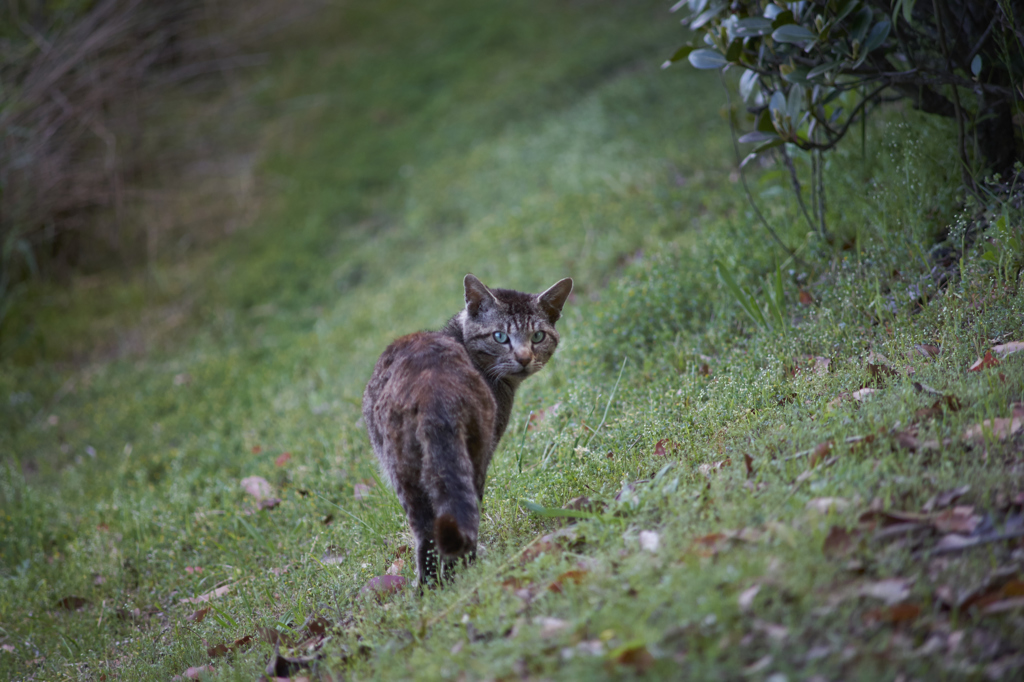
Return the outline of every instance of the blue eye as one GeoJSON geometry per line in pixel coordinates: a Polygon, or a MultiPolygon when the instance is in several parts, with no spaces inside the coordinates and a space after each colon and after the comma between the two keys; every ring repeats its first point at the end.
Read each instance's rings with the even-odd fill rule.
{"type": "Polygon", "coordinates": [[[503,344],[508,342],[508,336],[505,332],[497,331],[493,333],[493,338],[499,343],[503,344]]]}
{"type": "Polygon", "coordinates": [[[536,331],[532,336],[532,343],[539,343],[544,340],[545,336],[546,336],[545,332],[541,331],[536,331]]]}

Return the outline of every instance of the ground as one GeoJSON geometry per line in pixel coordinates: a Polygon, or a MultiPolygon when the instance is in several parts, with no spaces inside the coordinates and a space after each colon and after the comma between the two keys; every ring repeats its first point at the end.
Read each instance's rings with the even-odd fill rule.
{"type": "Polygon", "coordinates": [[[747,169],[753,197],[799,260],[776,248],[746,202],[730,137],[724,90],[716,75],[660,65],[681,37],[662,3],[512,2],[490,7],[449,0],[411,6],[390,2],[325,9],[244,83],[260,190],[258,217],[202,250],[184,251],[141,271],[34,287],[4,331],[0,378],[0,526],[0,675],[16,679],[244,679],[285,674],[353,679],[557,679],[653,677],[803,679],[1013,679],[1024,665],[1022,423],[1024,412],[1024,300],[1020,285],[1022,214],[997,186],[984,202],[963,196],[945,125],[895,105],[869,127],[864,156],[859,141],[832,153],[827,170],[830,241],[808,233],[780,170],[747,169]],[[466,271],[492,285],[537,291],[569,275],[577,286],[559,326],[563,342],[551,364],[521,388],[511,425],[491,467],[482,516],[480,560],[442,589],[417,590],[402,511],[381,480],[360,419],[360,395],[377,356],[394,336],[439,325],[460,308],[466,271]]]}

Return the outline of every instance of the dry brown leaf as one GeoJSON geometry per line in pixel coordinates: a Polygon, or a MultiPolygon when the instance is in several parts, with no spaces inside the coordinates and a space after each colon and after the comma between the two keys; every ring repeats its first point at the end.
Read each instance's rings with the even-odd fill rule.
{"type": "Polygon", "coordinates": [[[800,305],[808,306],[814,304],[814,299],[812,295],[805,290],[801,289],[799,291],[798,297],[800,305]]]}
{"type": "Polygon", "coordinates": [[[944,533],[972,534],[977,527],[983,520],[982,516],[974,514],[974,506],[957,506],[941,513],[933,519],[932,523],[939,532],[944,533]]]}
{"type": "Polygon", "coordinates": [[[537,429],[546,419],[555,414],[561,405],[559,401],[549,407],[533,411],[528,418],[527,430],[530,431],[537,429]]]}
{"type": "Polygon", "coordinates": [[[205,618],[209,611],[211,610],[210,607],[205,607],[194,612],[186,616],[186,620],[192,622],[197,623],[201,623],[205,618]]]}
{"type": "Polygon", "coordinates": [[[871,388],[863,388],[855,391],[851,394],[853,399],[859,402],[864,402],[876,394],[881,392],[881,389],[871,388]]]}
{"type": "Polygon", "coordinates": [[[660,439],[656,444],[653,455],[662,457],[667,456],[668,452],[676,453],[680,447],[679,443],[666,439],[660,439]]]}
{"type": "Polygon", "coordinates": [[[921,613],[921,609],[918,605],[907,602],[904,602],[877,609],[873,609],[864,614],[864,621],[871,623],[876,623],[880,622],[895,625],[911,622],[917,619],[921,613]]]}
{"type": "Polygon", "coordinates": [[[621,665],[633,668],[638,674],[643,674],[653,666],[654,662],[654,658],[644,645],[635,645],[619,650],[614,657],[614,660],[621,665]]]}
{"type": "Polygon", "coordinates": [[[974,362],[968,369],[969,372],[975,372],[997,366],[1000,364],[998,359],[992,355],[991,351],[986,351],[985,355],[974,362]]]}
{"type": "Polygon", "coordinates": [[[245,492],[259,501],[272,497],[273,490],[269,482],[265,479],[259,476],[250,476],[241,480],[240,483],[245,492]]]}
{"type": "Polygon", "coordinates": [[[289,462],[292,456],[290,452],[284,452],[275,459],[275,465],[279,467],[283,467],[289,462]]]}
{"type": "Polygon", "coordinates": [[[214,667],[211,665],[204,665],[202,666],[190,667],[180,676],[176,676],[177,679],[198,679],[205,674],[214,672],[214,667]]]}
{"type": "Polygon", "coordinates": [[[761,588],[761,584],[756,584],[740,593],[738,597],[738,604],[741,611],[746,612],[752,608],[754,601],[761,588]]]}
{"type": "Polygon", "coordinates": [[[355,484],[353,490],[354,498],[358,501],[364,500],[368,498],[370,494],[370,491],[373,486],[373,482],[361,482],[355,484]]]}
{"type": "Polygon", "coordinates": [[[991,350],[1002,359],[1014,353],[1024,350],[1024,342],[1016,341],[1014,342],[1009,342],[1004,344],[994,345],[991,350]]]}
{"type": "Polygon", "coordinates": [[[988,434],[1001,441],[1019,432],[1024,426],[1024,409],[1018,409],[1015,404],[1012,417],[988,419],[971,427],[965,432],[963,438],[979,442],[984,441],[988,434]]]}
{"type": "Polygon", "coordinates": [[[75,611],[83,608],[90,604],[87,599],[74,595],[70,595],[58,601],[56,605],[62,609],[70,611],[75,611]]]}
{"type": "Polygon", "coordinates": [[[195,604],[204,603],[227,594],[233,589],[233,585],[224,585],[204,594],[191,598],[186,598],[180,599],[181,603],[191,603],[195,604]]]}
{"type": "Polygon", "coordinates": [[[261,510],[269,510],[274,508],[278,506],[282,503],[281,499],[275,497],[271,497],[271,498],[260,500],[257,506],[261,510]]]}
{"type": "Polygon", "coordinates": [[[842,498],[836,497],[823,497],[809,500],[805,505],[805,509],[812,510],[822,514],[827,514],[833,510],[840,512],[844,511],[850,506],[850,502],[842,498]]]}
{"type": "Polygon", "coordinates": [[[744,453],[744,461],[747,477],[748,479],[754,476],[755,472],[753,465],[753,459],[751,455],[747,453],[744,453]]]}
{"type": "Polygon", "coordinates": [[[657,552],[660,545],[660,535],[655,531],[642,530],[639,533],[638,537],[640,545],[642,549],[653,553],[657,552]]]}
{"type": "Polygon", "coordinates": [[[916,437],[916,429],[911,430],[906,430],[897,432],[893,434],[893,438],[897,446],[903,449],[910,450],[912,453],[920,448],[920,444],[916,437]]]}
{"type": "Polygon", "coordinates": [[[587,496],[580,496],[575,498],[574,498],[561,507],[565,510],[591,512],[595,511],[595,506],[587,496]]]}
{"type": "Polygon", "coordinates": [[[563,585],[569,582],[579,585],[588,576],[588,571],[579,569],[573,569],[563,573],[548,585],[547,590],[558,593],[563,593],[563,585]]]}
{"type": "Polygon", "coordinates": [[[929,499],[922,508],[925,513],[929,513],[937,509],[942,509],[949,506],[955,502],[961,497],[971,490],[971,485],[964,485],[938,494],[929,499]]]}
{"type": "Polygon", "coordinates": [[[568,627],[568,622],[559,618],[549,617],[539,617],[534,619],[534,623],[541,626],[541,637],[545,639],[552,637],[556,635],[563,630],[568,627]]]}
{"type": "Polygon", "coordinates": [[[929,359],[936,357],[940,354],[940,349],[938,346],[930,344],[916,344],[913,349],[922,356],[929,359]]]}
{"type": "Polygon", "coordinates": [[[999,614],[1011,611],[1024,609],[1024,597],[1018,597],[1007,599],[991,603],[981,609],[981,614],[985,616],[999,614]]]}
{"type": "Polygon", "coordinates": [[[812,368],[812,373],[820,375],[825,375],[830,371],[831,359],[829,358],[819,356],[815,356],[812,368]]]}
{"type": "Polygon", "coordinates": [[[365,595],[370,594],[380,597],[391,595],[403,589],[407,582],[406,577],[395,575],[385,575],[383,576],[376,576],[372,578],[361,588],[360,592],[365,595]]]}
{"type": "Polygon", "coordinates": [[[822,551],[826,557],[833,559],[846,556],[854,549],[854,537],[844,528],[839,526],[833,525],[830,530],[823,543],[822,551]]]}
{"type": "Polygon", "coordinates": [[[403,559],[397,558],[386,571],[386,575],[395,576],[400,575],[405,563],[403,559]]]}
{"type": "Polygon", "coordinates": [[[810,455],[808,467],[813,468],[828,456],[831,452],[834,446],[834,440],[830,440],[817,444],[810,455]]]}
{"type": "Polygon", "coordinates": [[[890,578],[864,584],[857,591],[858,595],[878,599],[891,606],[906,600],[910,593],[911,580],[900,578],[890,578]]]}

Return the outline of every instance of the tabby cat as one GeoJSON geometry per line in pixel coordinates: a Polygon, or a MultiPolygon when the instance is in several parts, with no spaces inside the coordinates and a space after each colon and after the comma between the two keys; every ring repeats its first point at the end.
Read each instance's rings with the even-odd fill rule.
{"type": "Polygon", "coordinates": [[[459,559],[469,562],[475,557],[479,519],[487,469],[493,453],[507,426],[517,386],[526,378],[540,370],[551,357],[560,341],[555,326],[574,283],[564,278],[539,295],[503,289],[490,289],[470,273],[464,279],[466,307],[437,332],[418,332],[397,339],[381,354],[363,396],[363,414],[369,437],[384,474],[394,488],[405,511],[416,543],[417,575],[421,586],[437,581],[439,560],[443,569],[459,559]]]}

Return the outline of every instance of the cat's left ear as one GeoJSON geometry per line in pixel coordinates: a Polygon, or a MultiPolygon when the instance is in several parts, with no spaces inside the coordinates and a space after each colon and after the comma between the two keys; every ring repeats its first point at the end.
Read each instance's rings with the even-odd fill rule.
{"type": "Polygon", "coordinates": [[[549,320],[553,325],[560,317],[563,306],[573,288],[573,280],[570,278],[566,278],[559,281],[542,293],[537,295],[537,302],[541,309],[547,314],[549,320]]]}

